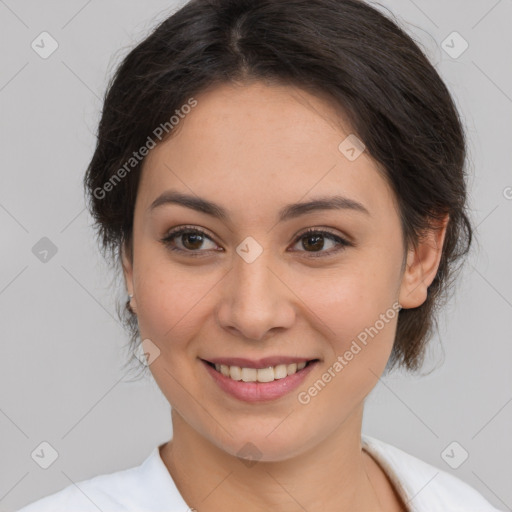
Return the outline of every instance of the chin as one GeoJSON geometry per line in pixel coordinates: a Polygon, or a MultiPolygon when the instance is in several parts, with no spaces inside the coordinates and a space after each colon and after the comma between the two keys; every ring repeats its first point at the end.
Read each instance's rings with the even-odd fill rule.
{"type": "Polygon", "coordinates": [[[279,427],[275,428],[276,422],[272,422],[272,427],[255,430],[241,429],[239,435],[231,429],[232,437],[228,437],[219,442],[219,440],[214,441],[218,448],[232,456],[239,457],[242,461],[246,461],[248,468],[254,461],[265,462],[271,462],[284,461],[292,458],[306,451],[312,443],[312,437],[305,432],[301,433],[297,432],[293,433],[288,430],[279,431],[279,427]]]}

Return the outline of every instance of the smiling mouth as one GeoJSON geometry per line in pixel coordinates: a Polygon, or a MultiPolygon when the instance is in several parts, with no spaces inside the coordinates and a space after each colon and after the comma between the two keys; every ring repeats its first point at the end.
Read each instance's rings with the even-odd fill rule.
{"type": "Polygon", "coordinates": [[[285,364],[280,364],[263,368],[252,368],[236,366],[230,366],[222,364],[217,364],[204,360],[204,362],[226,377],[236,381],[266,383],[285,378],[301,371],[311,364],[319,361],[319,359],[315,359],[305,362],[285,364]]]}

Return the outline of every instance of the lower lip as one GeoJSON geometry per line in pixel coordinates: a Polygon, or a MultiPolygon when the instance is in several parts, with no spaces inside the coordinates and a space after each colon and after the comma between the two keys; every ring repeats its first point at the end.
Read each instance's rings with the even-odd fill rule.
{"type": "Polygon", "coordinates": [[[317,365],[318,361],[312,362],[302,369],[295,373],[284,378],[265,383],[237,381],[225,376],[207,363],[201,360],[206,369],[221,389],[235,398],[248,402],[257,402],[275,400],[291,392],[299,386],[313,369],[317,365]]]}

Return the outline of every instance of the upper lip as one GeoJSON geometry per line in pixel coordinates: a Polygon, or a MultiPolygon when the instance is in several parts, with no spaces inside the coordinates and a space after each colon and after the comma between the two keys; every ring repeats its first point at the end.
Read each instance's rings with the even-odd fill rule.
{"type": "Polygon", "coordinates": [[[216,364],[222,364],[228,366],[234,366],[259,369],[282,364],[288,364],[312,361],[318,358],[305,358],[290,356],[271,356],[263,358],[250,360],[246,358],[234,357],[222,358],[224,357],[203,359],[204,361],[216,364]]]}

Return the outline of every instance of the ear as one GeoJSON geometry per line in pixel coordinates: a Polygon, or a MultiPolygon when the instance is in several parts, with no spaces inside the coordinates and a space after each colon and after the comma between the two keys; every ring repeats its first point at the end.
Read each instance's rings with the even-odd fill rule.
{"type": "Polygon", "coordinates": [[[427,291],[436,276],[441,258],[444,241],[449,220],[449,216],[447,215],[437,225],[428,229],[418,241],[416,245],[408,250],[406,265],[402,278],[399,296],[399,302],[403,309],[415,308],[421,306],[425,301],[427,297],[427,291]]]}
{"type": "Polygon", "coordinates": [[[133,296],[130,300],[130,307],[135,314],[136,312],[136,299],[134,295],[133,276],[133,271],[132,256],[131,249],[127,246],[128,242],[122,243],[121,254],[121,258],[122,262],[123,274],[126,288],[128,294],[133,296]]]}

